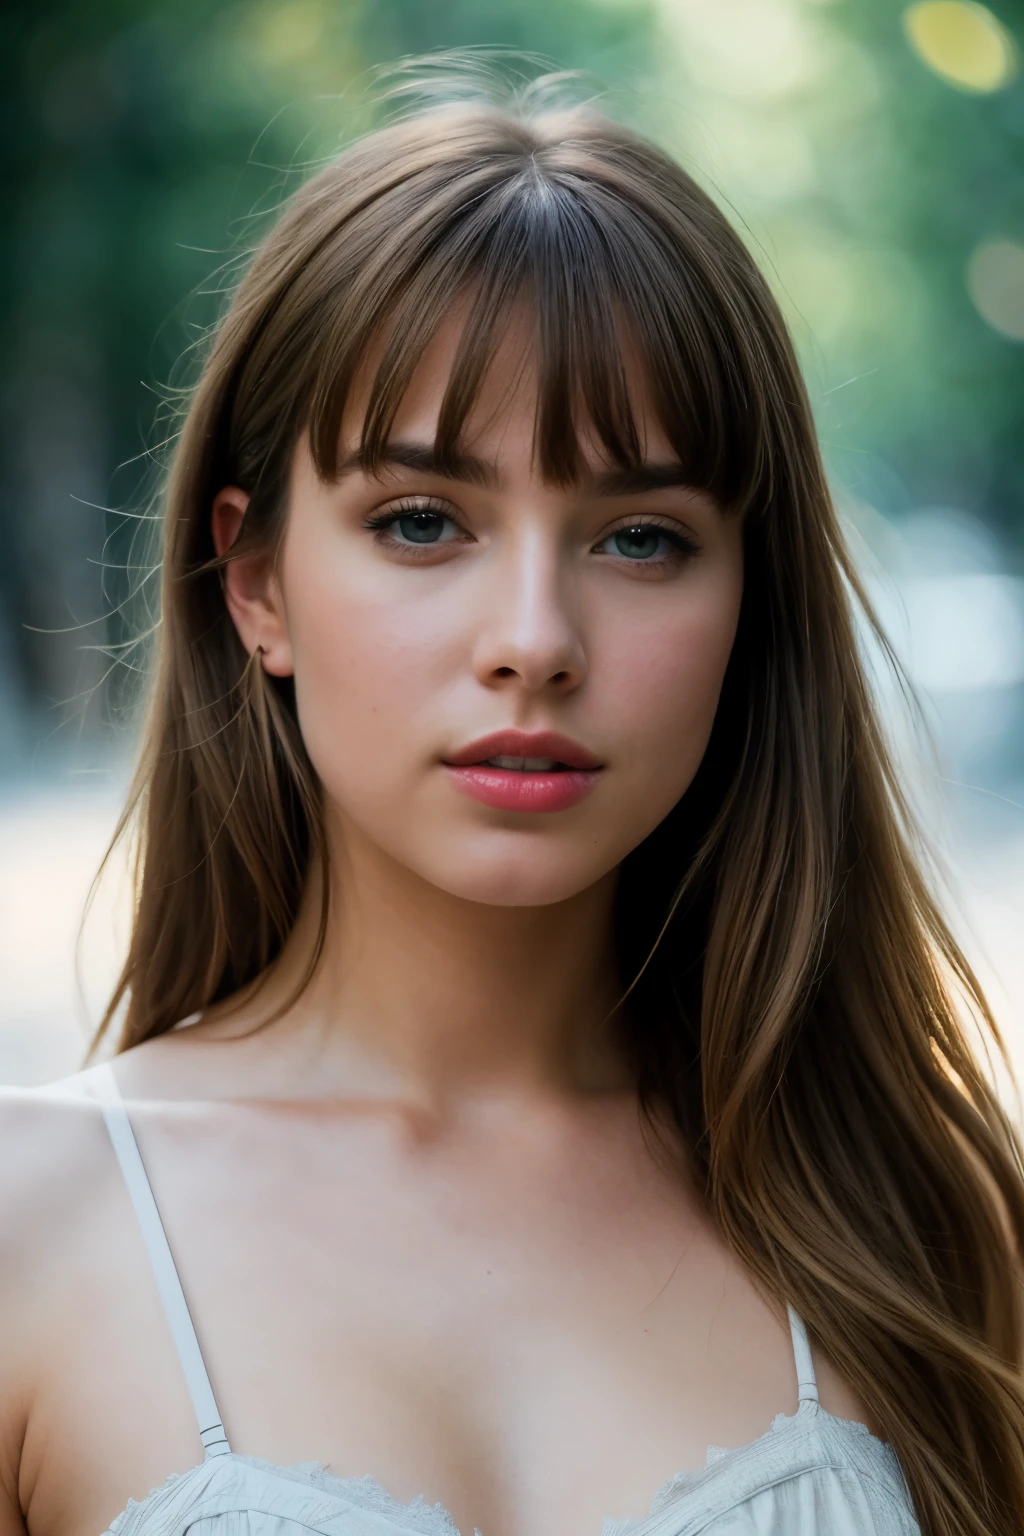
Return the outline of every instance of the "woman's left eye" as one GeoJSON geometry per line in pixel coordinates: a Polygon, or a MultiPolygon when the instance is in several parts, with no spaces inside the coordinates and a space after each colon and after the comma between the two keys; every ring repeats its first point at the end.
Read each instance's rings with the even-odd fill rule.
{"type": "Polygon", "coordinates": [[[682,533],[656,524],[637,524],[620,528],[605,537],[595,548],[595,552],[610,554],[635,562],[653,564],[665,562],[675,557],[696,552],[696,545],[682,533]]]}

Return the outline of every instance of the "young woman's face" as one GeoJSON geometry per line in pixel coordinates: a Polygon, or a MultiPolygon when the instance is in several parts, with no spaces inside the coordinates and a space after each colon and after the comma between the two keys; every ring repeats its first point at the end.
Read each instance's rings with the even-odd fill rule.
{"type": "Polygon", "coordinates": [[[605,877],[664,818],[689,786],[707,745],[737,624],[743,580],[741,527],[706,496],[675,482],[679,465],[644,401],[643,379],[633,381],[650,474],[618,475],[594,450],[585,482],[566,488],[544,483],[533,464],[534,389],[532,369],[510,337],[497,356],[464,432],[465,462],[443,470],[432,461],[435,426],[458,333],[453,324],[439,336],[414,376],[391,433],[389,459],[376,479],[358,464],[359,390],[342,427],[342,476],[332,485],[319,481],[304,438],[293,456],[284,546],[268,603],[258,607],[229,578],[228,601],[247,647],[263,646],[266,670],[294,677],[301,732],[324,789],[329,829],[378,849],[425,880],[457,896],[489,904],[532,905],[562,901],[605,877]]]}

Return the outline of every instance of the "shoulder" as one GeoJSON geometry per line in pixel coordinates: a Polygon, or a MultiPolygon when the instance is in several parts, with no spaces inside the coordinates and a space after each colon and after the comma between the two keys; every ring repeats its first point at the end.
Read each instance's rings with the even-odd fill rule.
{"type": "Polygon", "coordinates": [[[0,1250],[8,1283],[26,1265],[41,1261],[56,1245],[65,1244],[87,1212],[89,1188],[97,1189],[109,1176],[109,1149],[99,1105],[88,1091],[88,1072],[36,1089],[0,1087],[0,1250]]]}
{"type": "Polygon", "coordinates": [[[86,1075],[38,1089],[0,1088],[0,1355],[5,1363],[0,1376],[0,1532],[20,1528],[11,1512],[16,1510],[20,1449],[56,1329],[89,1292],[81,1284],[89,1269],[89,1258],[102,1208],[110,1203],[112,1186],[110,1145],[104,1148],[105,1129],[97,1102],[86,1091],[86,1075]]]}

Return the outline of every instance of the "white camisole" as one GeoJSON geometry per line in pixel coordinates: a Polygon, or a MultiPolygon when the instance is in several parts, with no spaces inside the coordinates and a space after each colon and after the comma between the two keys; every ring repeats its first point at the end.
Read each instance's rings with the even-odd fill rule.
{"type": "MultiPolygon", "coordinates": [[[[197,1419],[204,1460],[186,1472],[174,1474],[139,1502],[132,1499],[104,1536],[460,1536],[448,1511],[419,1497],[406,1505],[395,1500],[371,1477],[335,1478],[318,1462],[283,1467],[231,1451],[158,1210],[113,1071],[105,1063],[89,1074],[135,1209],[197,1419]]],[[[921,1536],[895,1451],[860,1424],[834,1416],[821,1407],[805,1325],[791,1306],[789,1312],[798,1387],[798,1411],[780,1415],[759,1439],[735,1449],[709,1447],[706,1467],[674,1476],[655,1493],[648,1514],[634,1518],[606,1518],[598,1536],[921,1536]]]]}

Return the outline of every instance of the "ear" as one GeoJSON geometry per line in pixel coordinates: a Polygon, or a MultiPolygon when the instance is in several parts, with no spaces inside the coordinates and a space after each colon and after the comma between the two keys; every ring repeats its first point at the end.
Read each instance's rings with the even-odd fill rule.
{"type": "MultiPolygon", "coordinates": [[[[250,655],[259,647],[262,651],[263,670],[273,676],[289,676],[293,674],[292,653],[280,587],[270,553],[242,555],[223,566],[224,600],[243,645],[250,655]]],[[[240,533],[250,496],[238,487],[228,486],[219,492],[213,502],[211,522],[213,542],[218,557],[228,552],[240,533]]]]}

